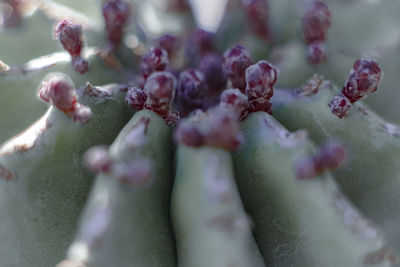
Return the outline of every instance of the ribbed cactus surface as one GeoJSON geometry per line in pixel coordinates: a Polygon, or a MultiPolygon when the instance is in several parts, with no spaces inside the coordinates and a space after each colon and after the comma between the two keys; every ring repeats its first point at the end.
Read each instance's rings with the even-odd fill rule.
{"type": "Polygon", "coordinates": [[[127,0],[54,1],[50,0],[1,0],[0,8],[0,267],[126,267],[130,266],[201,267],[322,267],[400,266],[400,143],[398,92],[399,2],[395,0],[220,0],[216,1],[182,0],[145,1],[127,0]]]}

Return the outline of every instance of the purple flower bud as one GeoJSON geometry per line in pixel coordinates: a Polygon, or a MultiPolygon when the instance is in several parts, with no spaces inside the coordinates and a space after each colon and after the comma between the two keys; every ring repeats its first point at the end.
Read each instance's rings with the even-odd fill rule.
{"type": "Polygon", "coordinates": [[[246,70],[249,66],[253,64],[253,60],[251,58],[250,53],[246,49],[241,46],[237,46],[224,52],[224,70],[227,76],[227,78],[231,81],[233,88],[238,88],[241,92],[245,93],[246,83],[245,74],[246,70]]]}
{"type": "Polygon", "coordinates": [[[363,97],[376,91],[379,83],[381,79],[381,70],[377,62],[373,60],[369,59],[359,59],[355,61],[355,62],[347,80],[342,90],[343,95],[344,95],[353,103],[363,97]]]}
{"type": "Polygon", "coordinates": [[[82,30],[82,26],[66,19],[58,23],[55,28],[55,32],[57,37],[60,41],[64,49],[69,52],[72,58],[72,63],[71,61],[73,67],[76,72],[82,74],[86,73],[89,69],[89,62],[82,58],[81,54],[83,46],[82,30]]]}
{"type": "Polygon", "coordinates": [[[169,34],[166,34],[158,38],[156,42],[158,47],[167,51],[168,52],[168,56],[171,57],[176,51],[179,48],[180,44],[179,40],[174,36],[169,34]]]}
{"type": "Polygon", "coordinates": [[[303,27],[303,31],[306,44],[308,45],[315,42],[325,42],[326,34],[328,29],[330,25],[331,18],[331,14],[328,7],[325,3],[318,1],[313,1],[307,9],[302,21],[303,27]]]}
{"type": "Polygon", "coordinates": [[[227,109],[231,112],[236,113],[239,120],[240,120],[244,119],[247,115],[248,104],[248,100],[247,96],[241,93],[240,90],[236,89],[226,89],[221,95],[220,106],[225,109],[227,109]]]}
{"type": "Polygon", "coordinates": [[[352,106],[352,104],[348,98],[341,94],[340,95],[333,97],[328,105],[329,105],[330,108],[332,113],[340,118],[341,118],[345,117],[352,106]]]}
{"type": "Polygon", "coordinates": [[[246,73],[246,93],[249,100],[249,105],[248,112],[264,111],[270,113],[271,111],[271,105],[269,101],[273,94],[273,87],[277,80],[278,72],[276,68],[267,61],[262,60],[255,64],[247,68],[246,73]]]}
{"type": "Polygon", "coordinates": [[[203,56],[200,62],[199,66],[199,70],[203,73],[205,82],[209,88],[213,91],[220,92],[225,89],[227,81],[226,76],[223,69],[223,58],[215,53],[208,53],[203,56]]]}
{"type": "Polygon", "coordinates": [[[82,49],[83,45],[82,34],[82,26],[66,19],[65,19],[60,22],[56,25],[55,32],[57,37],[60,41],[64,48],[64,49],[70,53],[72,57],[79,56],[80,56],[82,49]]]}
{"type": "Polygon", "coordinates": [[[172,102],[174,98],[176,86],[177,83],[175,77],[171,73],[167,72],[156,72],[151,74],[147,80],[144,87],[144,91],[148,96],[145,104],[146,108],[156,111],[168,111],[172,102]]]}
{"type": "Polygon", "coordinates": [[[113,49],[119,46],[122,40],[124,30],[129,21],[131,14],[131,10],[130,6],[127,1],[119,0],[106,0],[103,4],[102,11],[105,22],[107,37],[113,49]]]}
{"type": "Polygon", "coordinates": [[[128,105],[133,109],[136,110],[142,110],[144,107],[145,103],[147,99],[147,96],[143,90],[139,88],[135,87],[129,87],[127,92],[125,100],[128,105]]]}
{"type": "Polygon", "coordinates": [[[268,40],[271,40],[271,34],[268,21],[269,17],[269,6],[267,0],[242,0],[243,7],[247,18],[247,22],[250,29],[253,32],[261,38],[268,40]]]}
{"type": "Polygon", "coordinates": [[[184,71],[180,73],[177,91],[177,98],[181,106],[181,112],[184,116],[193,110],[200,109],[204,107],[204,97],[207,92],[207,88],[205,84],[203,76],[201,72],[193,69],[189,69],[184,71]]]}
{"type": "Polygon", "coordinates": [[[161,117],[164,119],[167,124],[171,126],[176,124],[179,120],[180,119],[180,115],[178,111],[172,110],[154,110],[153,108],[153,111],[157,112],[160,116],[161,117]]]}
{"type": "Polygon", "coordinates": [[[260,97],[264,97],[268,99],[272,98],[273,92],[273,87],[277,80],[278,72],[276,68],[268,62],[264,60],[262,60],[246,69],[246,93],[249,99],[252,100],[260,97]]]}
{"type": "Polygon", "coordinates": [[[313,1],[307,9],[302,21],[303,27],[303,32],[305,40],[307,47],[307,59],[310,64],[318,64],[323,63],[326,59],[326,55],[324,45],[328,28],[329,28],[331,19],[331,14],[328,7],[325,3],[317,1],[313,1]]]}
{"type": "Polygon", "coordinates": [[[187,66],[196,67],[198,63],[202,56],[215,50],[214,45],[214,40],[215,34],[210,32],[205,31],[200,29],[194,29],[188,39],[185,46],[185,60],[187,66]]]}
{"type": "Polygon", "coordinates": [[[168,55],[167,51],[161,48],[151,47],[147,52],[147,53],[142,56],[140,66],[141,71],[145,79],[153,73],[153,72],[158,71],[164,71],[167,67],[169,63],[168,55]]]}
{"type": "Polygon", "coordinates": [[[199,53],[202,54],[213,51],[214,49],[214,40],[215,34],[201,29],[194,29],[192,33],[190,39],[188,43],[199,53]]]}
{"type": "Polygon", "coordinates": [[[71,79],[67,76],[63,74],[57,73],[59,74],[52,74],[46,77],[42,82],[38,93],[38,97],[45,101],[50,103],[56,107],[60,110],[66,113],[71,112],[75,110],[75,106],[77,102],[77,97],[75,91],[74,85],[71,79]]]}

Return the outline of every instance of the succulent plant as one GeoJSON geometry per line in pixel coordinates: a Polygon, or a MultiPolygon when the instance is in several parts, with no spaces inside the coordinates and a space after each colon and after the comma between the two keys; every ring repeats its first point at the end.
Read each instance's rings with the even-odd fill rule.
{"type": "Polygon", "coordinates": [[[183,266],[238,267],[279,266],[350,266],[400,266],[400,194],[400,134],[396,88],[399,82],[397,56],[400,32],[397,28],[399,3],[395,0],[320,0],[218,0],[210,4],[200,0],[142,1],[138,0],[66,1],[36,0],[2,0],[0,6],[0,158],[0,266],[11,267],[40,266],[74,267],[183,266]]]}

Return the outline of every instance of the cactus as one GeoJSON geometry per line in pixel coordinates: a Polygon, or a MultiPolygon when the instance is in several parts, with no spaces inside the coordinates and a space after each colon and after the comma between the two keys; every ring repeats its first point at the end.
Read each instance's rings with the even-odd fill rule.
{"type": "Polygon", "coordinates": [[[192,122],[185,121],[177,130],[176,134],[178,142],[176,177],[171,202],[171,213],[177,247],[178,262],[180,266],[264,266],[262,259],[251,233],[250,222],[243,208],[239,194],[234,181],[231,157],[228,151],[235,147],[240,134],[234,122],[224,123],[228,117],[215,114],[221,110],[212,110],[207,114],[198,114],[194,117],[192,122]],[[194,129],[204,136],[203,145],[190,143],[188,138],[184,133],[190,128],[194,129]],[[227,135],[222,138],[214,130],[221,124],[225,124],[224,130],[230,130],[231,135],[227,135]],[[193,214],[193,209],[198,211],[193,214]]]}
{"type": "MultiPolygon", "coordinates": [[[[1,256],[3,264],[11,266],[29,266],[32,256],[37,260],[36,265],[46,265],[50,262],[56,263],[56,260],[63,256],[63,251],[67,248],[76,227],[76,222],[73,218],[79,216],[80,210],[85,202],[92,180],[91,176],[77,158],[94,144],[110,142],[129,118],[130,111],[126,107],[118,87],[114,85],[105,88],[86,86],[81,88],[82,94],[78,101],[89,105],[93,116],[83,119],[84,126],[80,125],[80,117],[76,118],[78,122],[73,121],[74,115],[67,116],[54,105],[36,122],[22,133],[4,144],[1,149],[1,169],[6,173],[5,177],[7,181],[1,185],[2,215],[1,235],[5,242],[1,243],[1,256]],[[97,97],[91,93],[99,91],[105,94],[97,97]],[[84,137],[91,135],[90,140],[84,137]],[[11,246],[13,255],[9,250],[11,246]]],[[[59,82],[67,78],[60,74],[55,74],[46,83],[59,82]]],[[[65,98],[59,101],[66,103],[65,98]]]]}
{"type": "Polygon", "coordinates": [[[169,167],[172,161],[171,156],[171,129],[158,115],[151,111],[140,111],[135,114],[131,120],[124,128],[109,149],[112,165],[111,170],[103,170],[96,180],[83,214],[77,236],[68,251],[68,261],[84,262],[94,266],[130,266],[134,265],[147,266],[176,266],[175,251],[169,217],[169,196],[172,185],[172,171],[169,167]]]}
{"type": "Polygon", "coordinates": [[[398,127],[385,121],[362,103],[353,103],[345,116],[341,119],[335,114],[335,110],[328,106],[340,91],[330,83],[323,81],[317,89],[314,95],[293,96],[292,91],[279,91],[276,98],[274,115],[291,130],[305,127],[309,130],[311,138],[319,143],[331,137],[341,138],[351,152],[346,168],[339,169],[335,176],[342,189],[351,200],[370,218],[382,226],[392,246],[400,249],[397,227],[399,221],[398,214],[393,211],[396,205],[395,189],[399,184],[397,157],[399,147],[397,133],[398,127]],[[385,168],[379,168],[381,159],[384,164],[385,168]],[[289,113],[296,113],[295,120],[289,113]],[[372,157],[364,157],[371,154],[375,155],[372,157]]]}
{"type": "Polygon", "coordinates": [[[251,233],[250,222],[243,208],[238,192],[234,183],[232,165],[229,152],[208,147],[192,148],[181,145],[178,149],[177,154],[178,165],[174,188],[172,195],[172,208],[171,212],[177,244],[178,261],[180,266],[227,266],[231,265],[244,266],[264,266],[262,259],[251,233]],[[199,211],[193,213],[193,209],[199,211]]]}
{"type": "Polygon", "coordinates": [[[112,266],[261,266],[400,266],[399,195],[399,127],[387,121],[398,123],[395,87],[398,83],[396,60],[398,28],[398,1],[282,0],[217,0],[211,8],[199,0],[167,0],[162,2],[131,0],[73,1],[31,0],[2,0],[0,4],[0,139],[0,266],[14,267],[37,266],[77,267],[112,266]]]}
{"type": "MultiPolygon", "coordinates": [[[[309,166],[304,166],[301,162],[315,153],[314,148],[304,131],[290,133],[268,114],[260,112],[251,114],[242,124],[244,135],[247,141],[235,155],[235,173],[244,202],[256,224],[255,235],[267,265],[272,266],[365,266],[368,262],[371,255],[381,250],[386,244],[378,230],[355,209],[341,193],[330,175],[316,176],[314,172],[311,179],[303,173],[308,172],[309,166]]],[[[390,266],[390,260],[383,260],[375,266],[390,266]]]]}

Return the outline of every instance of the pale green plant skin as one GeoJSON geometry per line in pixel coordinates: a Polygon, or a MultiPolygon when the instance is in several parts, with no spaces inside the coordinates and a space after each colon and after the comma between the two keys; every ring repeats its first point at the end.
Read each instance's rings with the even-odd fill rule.
{"type": "MultiPolygon", "coordinates": [[[[0,165],[13,173],[11,180],[0,179],[0,212],[2,220],[0,227],[0,262],[6,266],[53,266],[62,258],[73,237],[81,210],[86,200],[87,194],[93,181],[92,175],[86,170],[82,163],[81,157],[85,151],[95,144],[111,142],[115,136],[128,120],[132,113],[125,105],[122,94],[118,92],[107,100],[101,100],[85,95],[80,98],[80,102],[91,107],[93,114],[88,123],[82,126],[72,120],[54,107],[50,107],[44,118],[50,126],[38,135],[32,146],[20,149],[12,149],[13,139],[6,143],[0,148],[0,165]]],[[[26,145],[27,138],[19,141],[17,145],[26,145]]]]}
{"type": "MultiPolygon", "coordinates": [[[[308,181],[300,181],[295,177],[293,165],[297,159],[315,154],[314,144],[301,132],[289,133],[269,115],[261,113],[252,114],[241,124],[246,142],[232,157],[228,151],[210,147],[192,148],[172,142],[172,129],[158,115],[150,111],[133,112],[125,105],[123,91],[108,99],[99,99],[84,95],[78,100],[92,108],[93,115],[89,123],[81,126],[53,107],[46,113],[52,125],[27,149],[5,153],[7,143],[0,150],[0,206],[0,267],[53,266],[62,260],[58,267],[161,266],[230,266],[302,266],[306,267],[363,266],[392,266],[391,260],[396,261],[392,248],[400,252],[399,215],[399,129],[383,120],[363,104],[356,104],[346,118],[340,119],[330,113],[328,102],[339,91],[332,86],[313,96],[296,98],[287,91],[276,91],[273,98],[273,115],[290,130],[307,129],[312,140],[319,144],[332,137],[340,139],[347,145],[350,157],[346,166],[330,174],[325,174],[308,181]],[[142,156],[153,160],[154,179],[147,184],[133,187],[119,182],[113,175],[101,174],[96,177],[84,166],[82,156],[91,146],[110,143],[115,139],[110,151],[114,161],[123,162],[142,156]],[[141,118],[150,118],[146,135],[147,143],[137,151],[126,151],[123,144],[126,136],[141,118]],[[369,219],[377,223],[383,234],[369,223],[369,219]]],[[[314,73],[319,73],[339,85],[344,81],[353,62],[360,57],[370,57],[379,61],[385,75],[377,94],[367,100],[371,107],[391,121],[400,122],[396,97],[399,93],[398,38],[399,0],[363,1],[326,0],[333,16],[327,40],[327,62],[317,66],[307,65],[305,46],[301,31],[301,18],[308,0],[270,0],[270,24],[275,39],[270,44],[249,33],[235,0],[231,3],[217,35],[216,49],[221,55],[228,46],[239,44],[249,49],[255,61],[267,58],[281,70],[277,86],[283,88],[299,86],[314,73]]],[[[89,72],[83,76],[73,72],[68,53],[62,52],[53,66],[30,72],[0,73],[0,144],[40,117],[46,110],[47,105],[36,99],[37,89],[45,74],[56,71],[68,74],[79,88],[89,82],[94,85],[116,82],[137,83],[133,75],[138,73],[140,49],[132,49],[124,45],[115,54],[122,66],[122,71],[106,65],[104,59],[92,51],[87,58],[90,63],[89,72]]],[[[54,18],[47,18],[41,9],[25,19],[19,28],[0,31],[0,59],[11,66],[20,67],[33,59],[61,51],[60,42],[52,38],[54,18]]],[[[161,12],[148,1],[131,0],[134,17],[125,35],[138,38],[139,48],[146,49],[163,32],[180,34],[195,25],[190,14],[172,14],[161,12]],[[155,12],[160,29],[156,30],[149,27],[144,9],[155,12]]],[[[84,27],[86,46],[101,49],[107,46],[99,1],[59,0],[83,12],[89,17],[90,27],[84,27]]],[[[181,68],[183,60],[179,57],[172,60],[181,68]]]]}
{"type": "Polygon", "coordinates": [[[236,266],[240,267],[251,266],[259,267],[265,266],[251,233],[250,222],[243,208],[239,194],[234,181],[231,156],[229,152],[221,149],[208,147],[194,148],[180,144],[177,151],[177,169],[171,203],[171,212],[175,237],[177,242],[178,266],[191,266],[195,267],[208,266],[212,267],[225,266],[236,266]]]}
{"type": "MultiPolygon", "coordinates": [[[[234,162],[236,179],[247,211],[254,220],[255,226],[255,236],[267,266],[333,266],[363,266],[368,265],[366,256],[379,250],[386,245],[378,230],[359,213],[342,194],[329,173],[314,178],[310,180],[301,180],[297,178],[294,167],[297,161],[314,155],[316,147],[308,140],[304,131],[290,133],[273,118],[265,112],[251,113],[242,123],[242,130],[246,141],[238,151],[234,153],[234,162]]],[[[388,259],[384,259],[375,266],[392,266],[388,259]]]]}
{"type": "Polygon", "coordinates": [[[53,28],[54,21],[45,16],[42,12],[35,12],[31,17],[26,18],[21,26],[13,29],[3,29],[0,35],[0,41],[2,45],[2,48],[0,52],[0,56],[1,60],[7,63],[15,65],[21,65],[32,59],[48,54],[52,53],[56,51],[60,51],[59,43],[52,38],[53,28]],[[10,51],[16,51],[11,54],[10,51]],[[28,46],[29,43],[29,50],[28,46]]]}
{"type": "Polygon", "coordinates": [[[0,78],[0,87],[3,93],[9,97],[0,98],[0,104],[6,112],[0,113],[0,120],[2,129],[0,133],[0,143],[3,143],[17,133],[22,131],[33,121],[37,120],[46,110],[47,104],[38,100],[36,94],[41,81],[48,73],[55,72],[61,72],[69,75],[73,80],[76,86],[85,86],[88,80],[93,84],[103,84],[113,82],[118,82],[120,78],[114,73],[104,66],[100,58],[93,54],[89,59],[91,66],[95,71],[91,71],[86,75],[83,76],[75,73],[72,69],[69,61],[59,62],[53,67],[24,75],[8,75],[0,78]]]}
{"type": "MultiPolygon", "coordinates": [[[[67,52],[61,52],[59,42],[56,40],[52,39],[52,30],[54,22],[45,16],[41,12],[37,11],[31,17],[27,18],[24,24],[19,29],[11,29],[0,33],[0,41],[1,45],[0,54],[0,59],[12,67],[22,68],[25,63],[34,60],[38,62],[44,62],[39,60],[40,57],[58,54],[59,55],[49,62],[54,63],[54,67],[44,63],[47,67],[37,71],[29,72],[25,74],[18,72],[6,74],[0,71],[0,87],[1,93],[0,102],[3,112],[0,113],[1,130],[0,133],[0,143],[4,142],[19,132],[23,131],[26,127],[36,120],[46,111],[47,105],[43,102],[38,100],[36,93],[42,79],[50,72],[61,72],[66,74],[71,77],[77,87],[83,86],[89,81],[94,85],[121,82],[121,77],[114,71],[109,69],[97,55],[91,52],[88,59],[90,63],[90,67],[89,72],[84,75],[80,75],[71,68],[70,57],[67,52]],[[17,53],[6,53],[17,48],[21,45],[17,53]],[[29,50],[20,43],[29,44],[29,50]]],[[[96,45],[102,41],[102,35],[92,30],[85,33],[89,44],[96,45]]]]}
{"type": "Polygon", "coordinates": [[[273,115],[290,130],[307,129],[311,138],[319,144],[332,137],[337,138],[344,142],[348,148],[349,156],[347,165],[335,172],[335,177],[344,192],[348,197],[366,216],[374,221],[382,228],[389,243],[396,249],[400,249],[398,226],[400,219],[397,211],[400,199],[398,193],[400,186],[400,149],[399,130],[397,126],[388,123],[362,103],[355,103],[346,117],[340,119],[330,111],[328,104],[332,97],[340,92],[333,84],[327,84],[319,89],[318,93],[312,96],[294,97],[291,91],[277,91],[276,96],[273,100],[273,115]]]}
{"type": "Polygon", "coordinates": [[[75,247],[84,245],[88,250],[88,257],[81,259],[89,266],[119,266],[123,267],[134,266],[176,266],[175,247],[169,217],[169,201],[173,179],[173,173],[170,167],[172,159],[171,127],[166,124],[164,120],[152,111],[143,110],[136,113],[118,136],[110,148],[111,156],[115,163],[128,162],[139,157],[144,157],[152,160],[154,169],[154,178],[143,185],[130,186],[119,181],[112,175],[101,174],[97,177],[82,217],[75,240],[70,247],[68,258],[73,259],[81,257],[75,247]],[[144,118],[149,121],[142,134],[146,140],[145,144],[137,151],[128,149],[125,143],[127,137],[144,118]],[[96,217],[97,210],[105,205],[103,218],[109,222],[94,238],[90,233],[90,229],[103,222],[96,217]]]}

